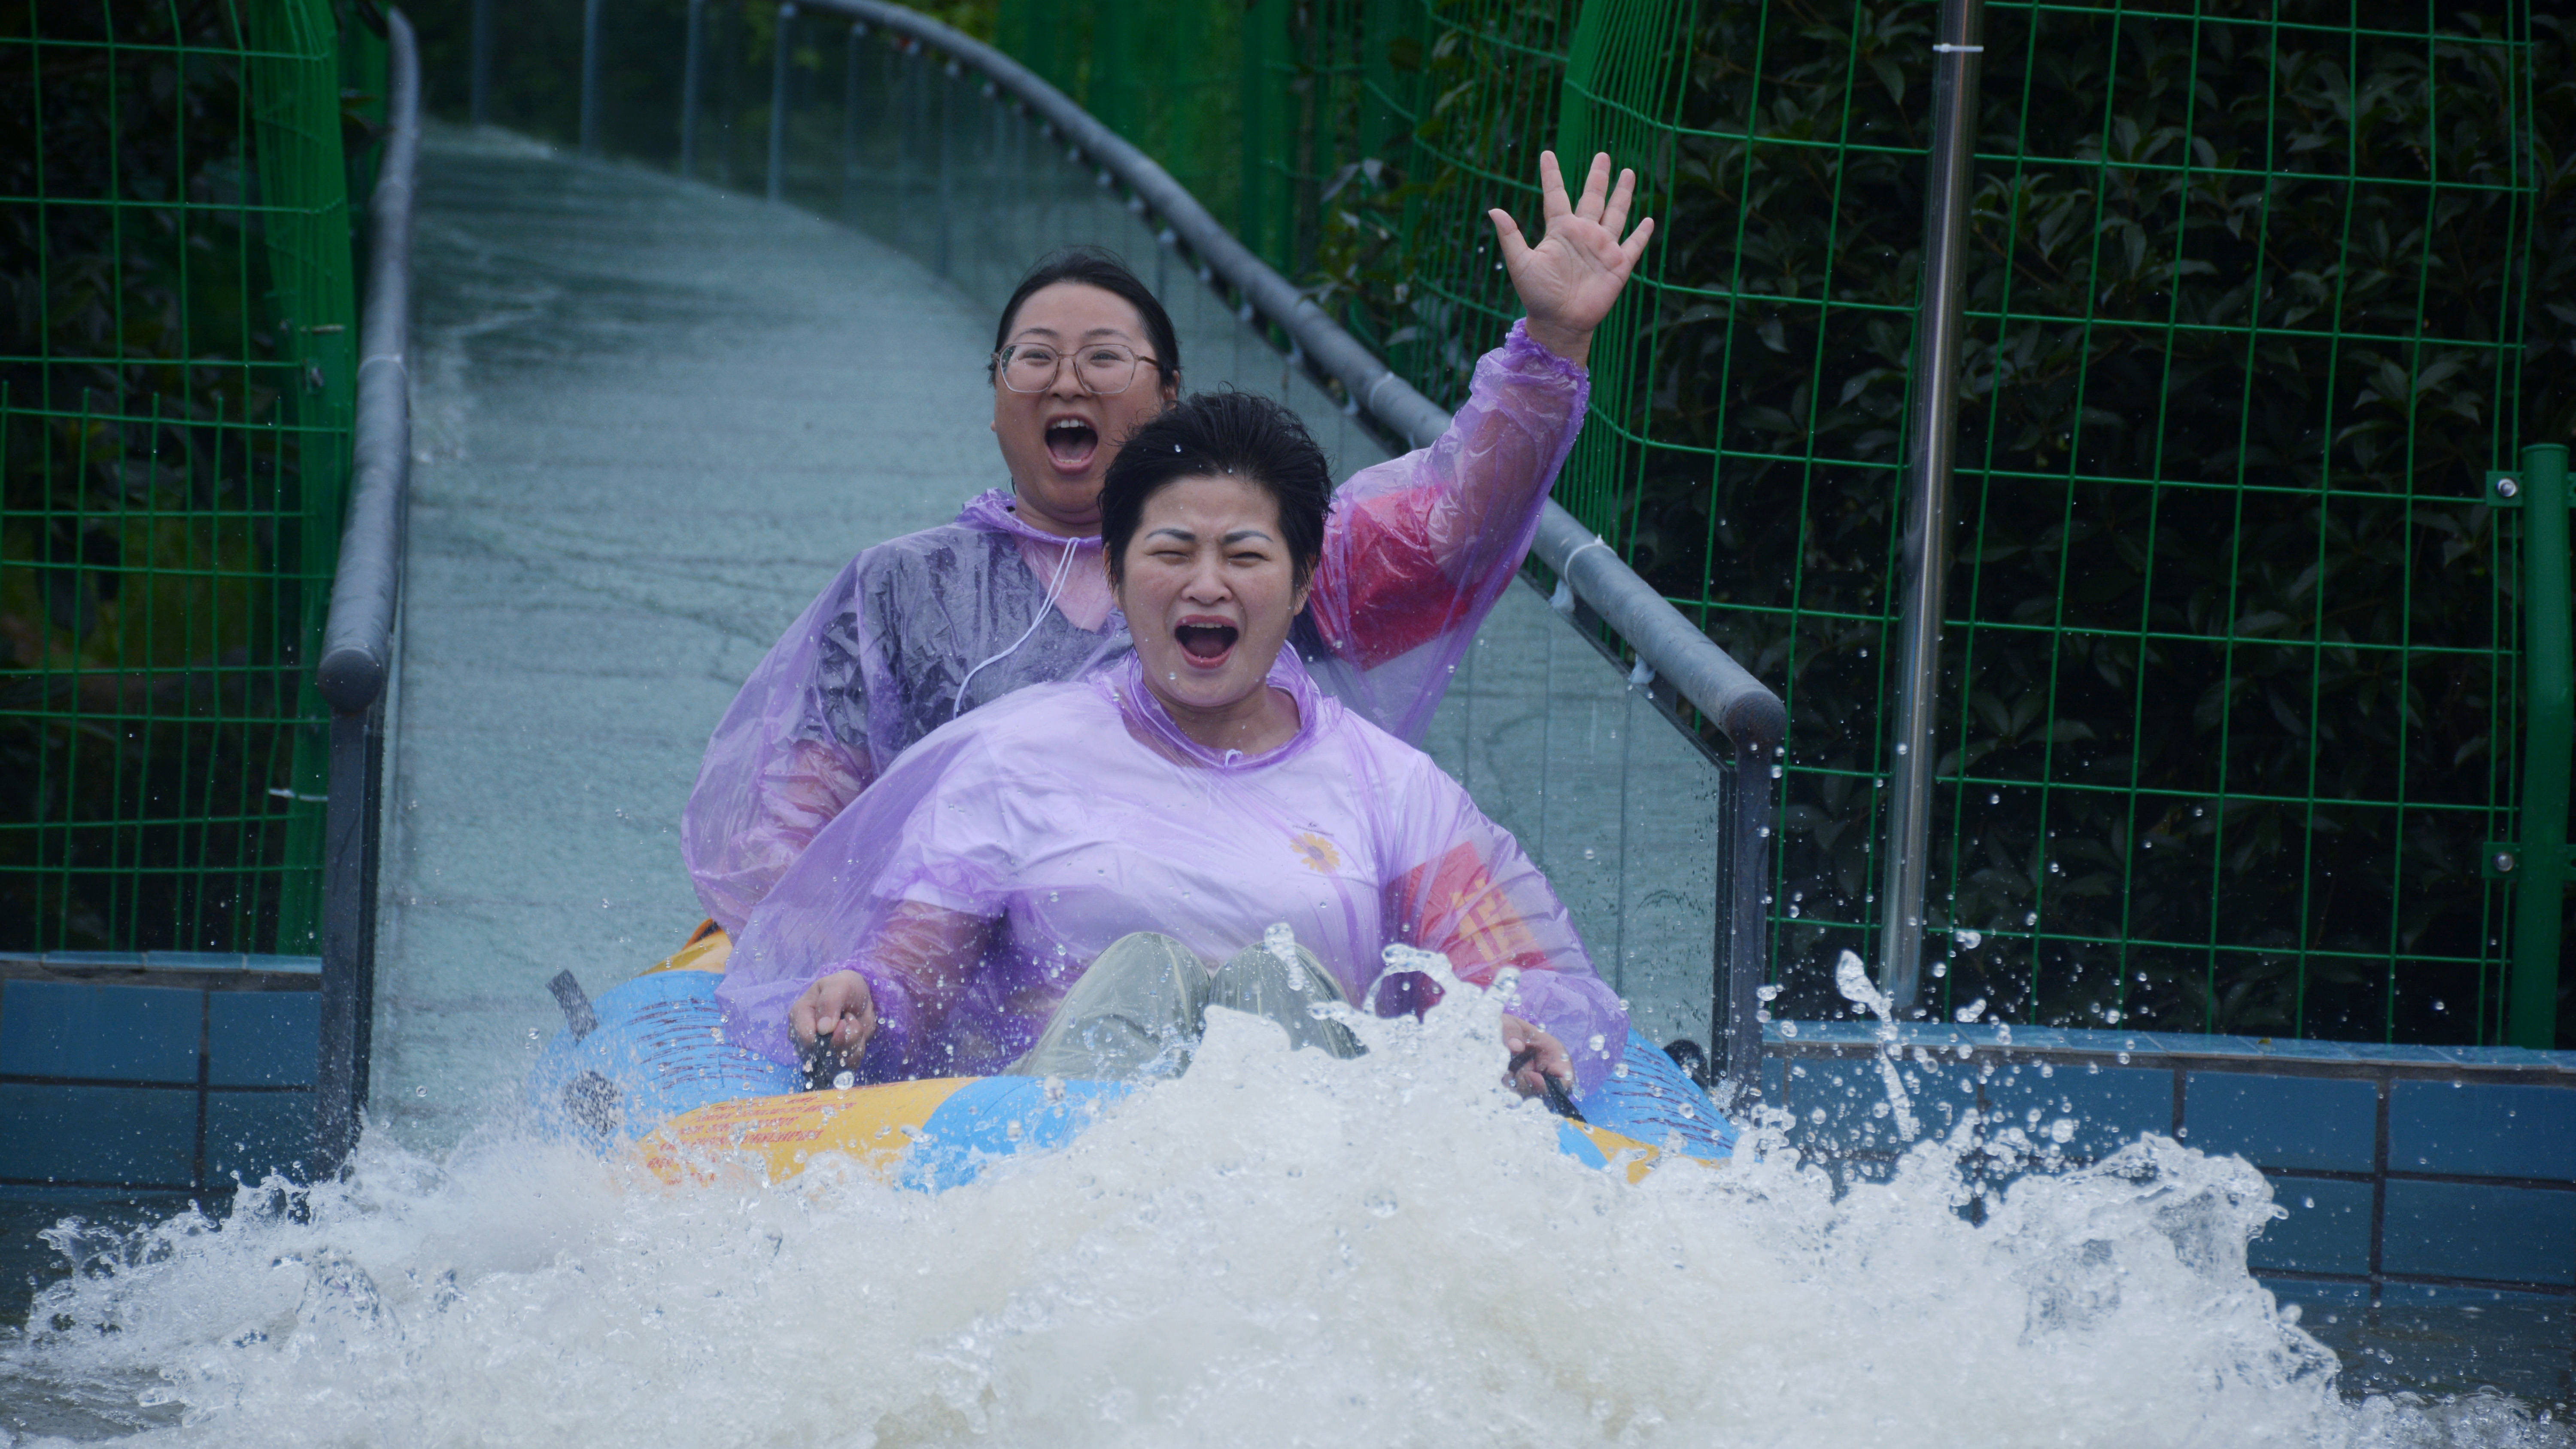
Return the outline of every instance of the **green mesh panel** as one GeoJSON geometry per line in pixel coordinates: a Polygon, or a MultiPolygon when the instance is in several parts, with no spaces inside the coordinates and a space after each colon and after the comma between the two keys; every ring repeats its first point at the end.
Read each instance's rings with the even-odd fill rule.
{"type": "MultiPolygon", "coordinates": [[[[0,268],[9,280],[0,377],[0,949],[198,949],[312,952],[319,877],[326,716],[305,667],[325,609],[346,472],[356,342],[337,20],[322,0],[248,0],[238,5],[13,6],[0,29],[0,268]]],[[[365,129],[370,87],[353,73],[350,124],[365,129]]]]}

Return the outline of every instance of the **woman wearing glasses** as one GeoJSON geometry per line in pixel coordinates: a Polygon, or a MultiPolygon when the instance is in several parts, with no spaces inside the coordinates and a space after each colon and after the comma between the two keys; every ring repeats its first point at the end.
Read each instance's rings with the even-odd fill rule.
{"type": "MultiPolygon", "coordinates": [[[[1041,262],[1004,307],[991,360],[993,427],[1012,486],[972,500],[954,523],[872,546],[847,565],[756,668],[715,732],[683,820],[683,854],[709,916],[733,934],[808,844],[909,746],[950,719],[1026,686],[1068,680],[1133,648],[1112,598],[1099,543],[1101,481],[1122,440],[1179,398],[1182,366],[1170,318],[1145,286],[1107,253],[1076,249],[1041,262]]],[[[1541,157],[1546,236],[1530,247],[1506,212],[1490,213],[1526,319],[1477,364],[1470,398],[1435,444],[1356,474],[1335,495],[1310,600],[1291,642],[1315,679],[1363,717],[1408,741],[1418,739],[1461,652],[1527,553],[1542,503],[1584,417],[1589,337],[1613,305],[1653,229],[1646,219],[1622,240],[1634,182],[1624,171],[1612,191],[1608,156],[1595,157],[1580,200],[1570,202],[1553,154],[1541,157]]]]}

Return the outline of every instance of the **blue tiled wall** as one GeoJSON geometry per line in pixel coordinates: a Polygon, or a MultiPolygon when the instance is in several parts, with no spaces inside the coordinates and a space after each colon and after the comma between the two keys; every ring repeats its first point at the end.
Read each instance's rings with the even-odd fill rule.
{"type": "Polygon", "coordinates": [[[2576,1092],[2566,1088],[2418,1080],[2395,1083],[2390,1096],[2390,1163],[2391,1169],[2472,1176],[2525,1178],[2563,1182],[2576,1180],[2576,1092]]]}
{"type": "MultiPolygon", "coordinates": [[[[2393,1287],[2466,1293],[2517,1292],[2575,1307],[2576,1282],[2576,1053],[2359,1046],[2098,1032],[2002,1030],[1927,1024],[1900,1029],[1901,1071],[1918,1115],[1943,1136],[1969,1107],[1983,1113],[1982,1133],[2021,1128],[2037,1143],[2055,1142],[2052,1125],[2072,1124],[2061,1150],[2075,1163],[2100,1158],[2144,1133],[2170,1134],[2199,1151],[2239,1155],[2263,1171],[2284,1214],[2248,1247],[2257,1272],[2294,1275],[2305,1297],[2329,1293],[2337,1282],[2368,1297],[2393,1287]]],[[[1884,1179],[1904,1145],[1892,1128],[1871,1029],[1854,1023],[1803,1023],[1765,1043],[1764,1098],[1792,1114],[1791,1145],[1830,1165],[1840,1183],[1884,1179]]]]}
{"type": "Polygon", "coordinates": [[[191,1084],[197,1080],[204,992],[166,987],[82,984],[40,980],[0,981],[0,1075],[191,1084]]]}
{"type": "Polygon", "coordinates": [[[0,958],[0,1007],[0,1189],[86,1188],[216,1189],[290,1167],[306,1153],[312,1132],[319,1001],[312,962],[219,956],[75,958],[60,953],[50,958],[0,958]],[[81,980],[84,971],[120,979],[81,980]]]}
{"type": "Polygon", "coordinates": [[[2206,1152],[2239,1154],[2260,1168],[2367,1173],[2374,1171],[2379,1088],[2375,1081],[2286,1077],[2244,1072],[2196,1071],[2185,1073],[2185,1141],[2206,1152]]]}

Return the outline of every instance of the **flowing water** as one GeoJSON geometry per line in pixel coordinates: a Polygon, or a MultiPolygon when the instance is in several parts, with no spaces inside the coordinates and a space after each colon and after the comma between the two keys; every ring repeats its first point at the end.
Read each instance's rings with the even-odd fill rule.
{"type": "Polygon", "coordinates": [[[26,1329],[0,1341],[0,1398],[27,1443],[53,1432],[183,1445],[1645,1444],[1732,1445],[2568,1445],[2565,1427],[2496,1395],[2432,1401],[2341,1393],[2336,1360],[2245,1271],[2245,1242],[2272,1215],[2268,1185],[2245,1163],[2149,1138],[2092,1167],[2023,1177],[1974,1224],[1952,1145],[1922,1141],[1892,1181],[1842,1191],[1779,1145],[1719,1169],[1671,1164],[1634,1186],[1557,1153],[1552,1120],[1497,1085],[1496,1006],[1459,994],[1421,1023],[1361,1021],[1373,1052],[1351,1063],[1289,1052],[1275,1027],[1221,1013],[1188,1076],[1118,1103],[1067,1150],[1003,1163],[978,1182],[935,1197],[892,1189],[823,1161],[790,1184],[678,1190],[495,1121],[449,1152],[429,1156],[371,1137],[343,1183],[245,1192],[228,1210],[118,1235],[55,1234],[89,1266],[41,1294],[26,1329]]]}

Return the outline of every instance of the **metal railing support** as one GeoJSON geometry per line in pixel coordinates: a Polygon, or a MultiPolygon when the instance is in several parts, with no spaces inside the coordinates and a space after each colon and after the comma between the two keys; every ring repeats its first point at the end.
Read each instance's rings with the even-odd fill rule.
{"type": "Polygon", "coordinates": [[[1919,299],[1908,433],[1897,681],[1899,691],[1881,894],[1880,984],[1899,1010],[1912,1007],[1918,998],[1924,933],[1943,616],[1949,560],[1950,491],[1954,462],[1965,244],[1965,218],[1974,133],[1983,0],[1943,0],[1936,32],[1933,140],[1927,166],[1924,265],[1919,299]]]}
{"type": "Polygon", "coordinates": [[[694,177],[696,138],[702,70],[702,45],[704,0],[688,0],[685,23],[683,85],[682,92],[679,172],[684,177],[694,177]]]}
{"type": "Polygon", "coordinates": [[[2527,446],[2522,453],[2519,498],[2523,519],[2524,656],[2527,668],[2521,834],[2516,854],[2514,932],[2506,1030],[2509,1044],[2537,1050],[2554,1049],[2565,887],[2569,872],[2567,842],[2572,748],[2576,748],[2576,652],[2571,652],[2567,447],[2551,444],[2527,446]]]}
{"type": "Polygon", "coordinates": [[[951,149],[954,91],[953,78],[943,75],[929,77],[928,83],[937,87],[937,194],[934,212],[937,230],[935,271],[943,278],[953,276],[952,256],[953,224],[953,182],[951,149]]]}
{"type": "Polygon", "coordinates": [[[353,437],[354,469],[316,686],[332,710],[324,870],[320,1044],[317,1062],[315,1144],[307,1166],[317,1178],[336,1170],[357,1142],[368,1085],[385,696],[397,622],[410,451],[407,360],[413,200],[419,133],[419,68],[414,33],[402,11],[388,10],[389,134],[368,212],[370,234],[353,437]]]}
{"type": "Polygon", "coordinates": [[[853,23],[848,29],[845,43],[844,120],[842,144],[840,201],[843,215],[848,216],[853,203],[860,129],[858,108],[859,104],[862,44],[869,31],[865,23],[853,23]]]}
{"type": "Polygon", "coordinates": [[[492,0],[473,0],[471,12],[469,89],[471,122],[478,126],[488,122],[492,78],[491,71],[493,41],[492,32],[492,0]]]}
{"type": "Polygon", "coordinates": [[[602,0],[583,0],[583,42],[580,83],[579,147],[583,155],[597,155],[600,149],[599,124],[602,0]]]}
{"type": "Polygon", "coordinates": [[[792,28],[798,9],[792,2],[778,5],[774,38],[773,77],[768,140],[767,199],[773,203],[783,200],[785,137],[792,28]]]}

